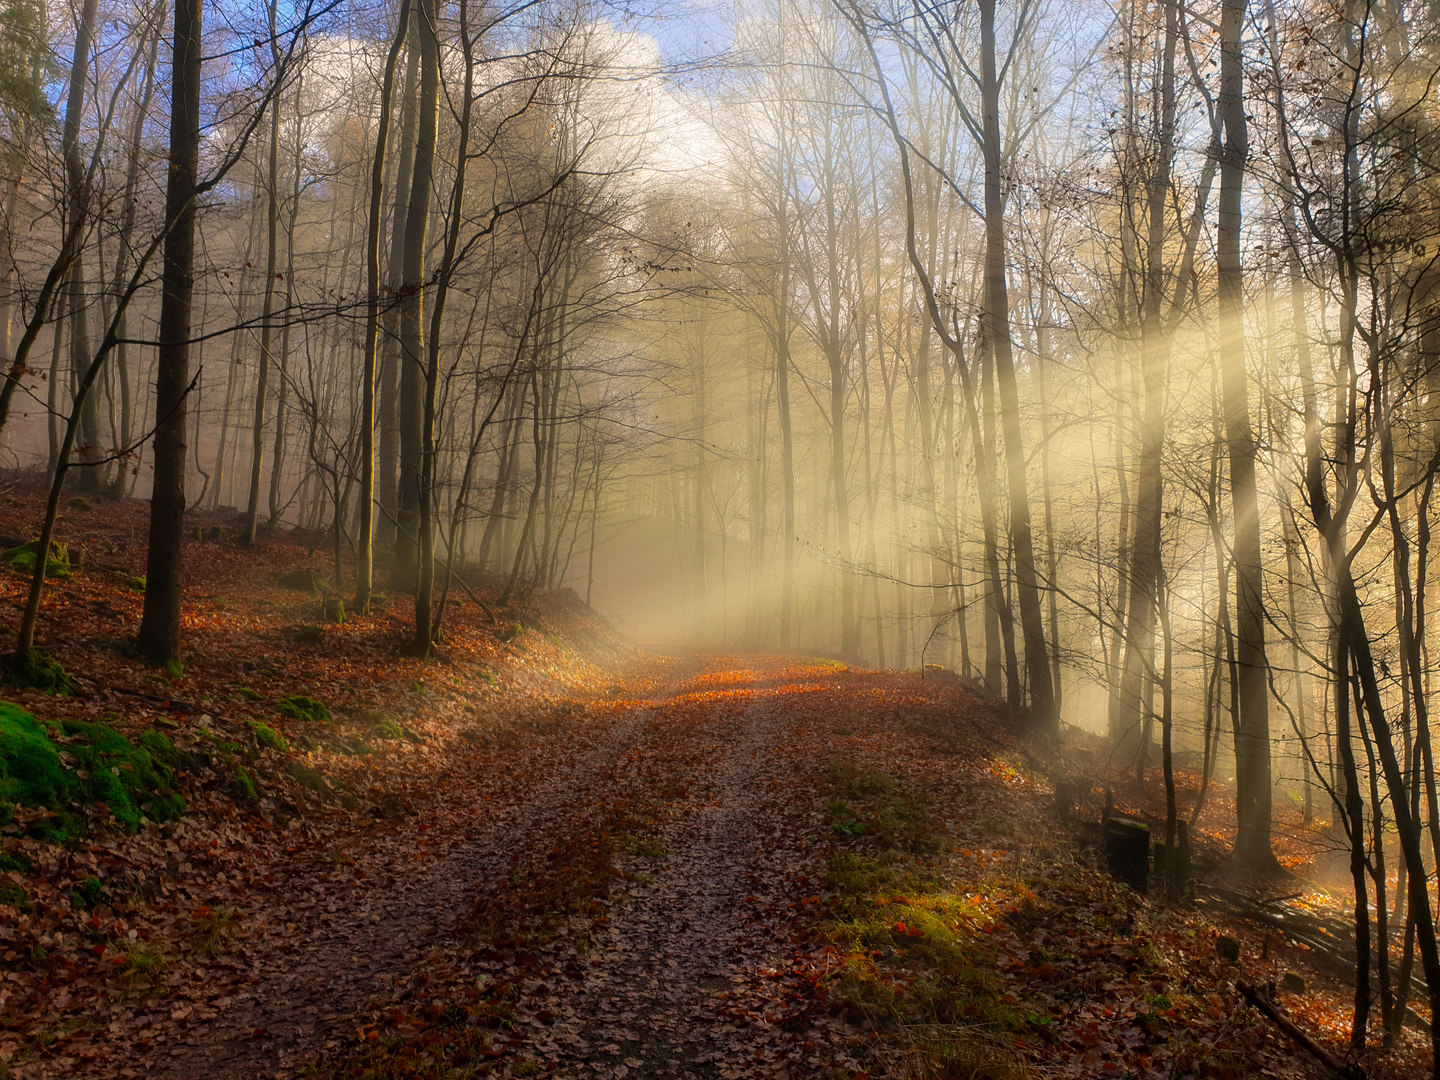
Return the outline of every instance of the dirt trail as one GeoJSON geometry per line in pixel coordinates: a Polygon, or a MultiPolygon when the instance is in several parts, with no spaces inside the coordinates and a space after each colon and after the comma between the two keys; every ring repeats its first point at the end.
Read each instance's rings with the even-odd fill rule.
{"type": "Polygon", "coordinates": [[[600,802],[665,800],[656,835],[618,860],[631,879],[601,922],[586,957],[562,945],[531,960],[539,986],[518,1009],[515,1024],[503,1040],[506,1053],[561,1064],[559,1076],[741,1076],[756,1063],[755,1041],[736,1037],[734,1004],[752,973],[785,956],[793,926],[757,915],[797,900],[810,885],[819,855],[813,761],[806,760],[785,702],[792,687],[770,685],[766,672],[713,658],[679,661],[667,688],[624,712],[599,739],[549,747],[542,774],[508,807],[485,801],[469,808],[472,835],[419,873],[403,869],[409,853],[398,843],[391,857],[401,882],[391,889],[358,884],[336,894],[315,922],[263,940],[229,973],[235,984],[228,1004],[214,1020],[195,1024],[145,1069],[150,1075],[211,1080],[289,1075],[349,1034],[365,1016],[405,997],[413,976],[428,964],[445,963],[464,950],[463,928],[479,896],[509,873],[516,852],[538,850],[600,802]]]}
{"type": "MultiPolygon", "coordinates": [[[[821,824],[809,791],[814,763],[793,754],[794,719],[784,709],[785,686],[734,690],[710,702],[686,728],[684,741],[670,753],[693,752],[688,796],[672,810],[661,837],[666,854],[651,883],[639,885],[614,909],[587,976],[567,991],[566,1019],[559,1032],[536,1032],[526,1043],[539,1057],[560,1061],[563,1075],[612,1077],[638,1076],[725,1077],[749,1075],[757,1059],[755,1041],[737,1033],[735,999],[753,974],[788,960],[791,925],[760,919],[756,912],[785,906],[786,897],[802,892],[818,869],[815,839],[821,824]]],[[[664,708],[652,718],[658,726],[667,721],[664,708]]]]}

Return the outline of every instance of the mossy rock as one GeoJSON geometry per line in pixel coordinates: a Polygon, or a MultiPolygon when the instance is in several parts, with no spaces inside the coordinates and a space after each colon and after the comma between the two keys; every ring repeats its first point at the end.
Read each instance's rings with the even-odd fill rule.
{"type": "Polygon", "coordinates": [[[102,803],[131,832],[138,830],[142,814],[155,821],[177,820],[184,813],[185,801],[174,788],[174,774],[168,762],[178,754],[170,740],[158,732],[146,732],[138,746],[106,724],[72,721],[59,725],[46,725],[12,705],[0,703],[0,800],[62,811],[57,818],[38,819],[31,835],[62,842],[84,833],[83,820],[63,811],[70,804],[102,803]]]}
{"type": "Polygon", "coordinates": [[[83,496],[77,496],[68,500],[67,506],[73,509],[81,511],[89,511],[93,509],[93,506],[89,499],[83,496]]]}
{"type": "MultiPolygon", "coordinates": [[[[30,541],[7,551],[5,556],[13,570],[27,575],[33,573],[40,550],[40,541],[30,541]]],[[[68,549],[57,541],[51,539],[46,566],[46,576],[53,578],[68,578],[71,573],[71,563],[68,549]]]]}
{"type": "Polygon", "coordinates": [[[263,695],[252,689],[242,686],[235,686],[234,691],[235,695],[243,700],[252,702],[263,700],[263,695]]]}
{"type": "Polygon", "coordinates": [[[32,649],[25,657],[12,654],[0,661],[9,681],[19,688],[34,689],[54,694],[67,695],[73,690],[74,684],[60,663],[38,649],[32,649]]]}
{"type": "Polygon", "coordinates": [[[288,769],[289,774],[301,786],[323,796],[330,794],[330,787],[323,774],[316,770],[299,762],[292,762],[288,769]]]}
{"type": "Polygon", "coordinates": [[[245,800],[252,802],[258,801],[259,795],[254,781],[250,774],[243,766],[237,765],[231,777],[231,784],[236,793],[245,800]]]}
{"type": "Polygon", "coordinates": [[[263,749],[270,749],[282,753],[287,753],[291,750],[288,741],[281,735],[269,726],[256,722],[251,722],[249,724],[258,746],[263,749]]]}
{"type": "Polygon", "coordinates": [[[323,577],[313,570],[297,569],[286,574],[279,578],[278,584],[282,587],[295,591],[310,593],[319,593],[325,591],[326,583],[323,577]]]}
{"type": "Polygon", "coordinates": [[[61,727],[68,740],[66,750],[74,756],[81,771],[88,773],[88,777],[81,778],[83,801],[104,804],[132,832],[138,829],[142,813],[152,821],[175,821],[184,814],[184,798],[174,790],[175,775],[164,759],[176,755],[173,743],[160,732],[151,731],[142,736],[138,746],[108,725],[67,721],[61,727]]]}
{"type": "Polygon", "coordinates": [[[122,578],[122,582],[125,586],[133,591],[143,595],[146,591],[147,587],[147,581],[145,577],[141,576],[127,576],[122,578]]]}
{"type": "Polygon", "coordinates": [[[0,704],[0,799],[28,806],[58,806],[76,794],[77,781],[63,766],[57,748],[51,740],[49,732],[31,715],[9,704],[0,704]]]}
{"type": "Polygon", "coordinates": [[[388,718],[381,721],[376,730],[377,735],[381,738],[393,741],[399,741],[405,739],[405,731],[403,727],[393,720],[388,718]]]}
{"type": "Polygon", "coordinates": [[[295,720],[318,722],[329,722],[331,718],[330,710],[322,702],[304,695],[293,695],[281,699],[277,704],[277,710],[281,716],[295,720]]]}
{"type": "Polygon", "coordinates": [[[315,624],[302,624],[289,628],[289,635],[297,644],[308,645],[318,644],[323,640],[324,631],[322,626],[315,624]]]}
{"type": "Polygon", "coordinates": [[[343,599],[339,597],[328,597],[322,603],[322,617],[325,622],[336,624],[344,624],[346,620],[346,611],[343,599]]]}

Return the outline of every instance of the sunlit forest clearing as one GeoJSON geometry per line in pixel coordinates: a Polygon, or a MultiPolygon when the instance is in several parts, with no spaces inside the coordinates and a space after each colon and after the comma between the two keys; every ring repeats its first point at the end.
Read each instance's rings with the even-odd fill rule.
{"type": "Polygon", "coordinates": [[[1423,4],[1331,2],[949,0],[304,0],[0,0],[0,631],[0,1077],[887,1077],[1440,1075],[1440,804],[1429,724],[1432,495],[1440,465],[1439,15],[1423,4]]]}

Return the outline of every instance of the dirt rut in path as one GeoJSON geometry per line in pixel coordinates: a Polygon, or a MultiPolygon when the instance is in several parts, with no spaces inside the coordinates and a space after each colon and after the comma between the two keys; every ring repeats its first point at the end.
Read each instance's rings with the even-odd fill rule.
{"type": "MultiPolygon", "coordinates": [[[[795,921],[765,913],[790,912],[819,874],[821,822],[813,795],[816,763],[797,752],[797,719],[787,707],[791,687],[762,686],[682,696],[650,715],[642,748],[650,761],[684,769],[658,782],[686,784],[685,796],[671,803],[658,839],[665,852],[659,860],[636,858],[629,863],[638,876],[599,934],[586,976],[550,988],[550,1009],[559,1020],[525,1027],[515,1052],[564,1077],[741,1077],[772,1070],[780,1056],[755,1037],[766,1024],[745,1019],[747,985],[791,959],[795,921]]],[[[741,683],[761,680],[747,672],[734,674],[741,683]]]]}

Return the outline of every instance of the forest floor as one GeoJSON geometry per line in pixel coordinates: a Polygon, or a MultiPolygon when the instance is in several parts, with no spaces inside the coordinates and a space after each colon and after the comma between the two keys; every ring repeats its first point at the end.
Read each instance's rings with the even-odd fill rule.
{"type": "MultiPolygon", "coordinates": [[[[1056,761],[1001,709],[955,679],[847,667],[830,660],[631,646],[568,594],[490,610],[454,597],[437,659],[401,659],[409,610],[399,595],[370,615],[327,624],[322,597],[280,583],[297,569],[328,574],[327,558],[291,533],[246,551],[204,517],[186,551],[185,670],[157,673],[126,650],[143,602],[144,505],[68,509],[60,530],[75,571],[48,589],[40,642],[76,682],[68,696],[13,689],[5,698],[49,724],[59,762],[82,779],[101,723],[149,752],[158,777],[132,831],[112,805],[15,809],[0,853],[0,1077],[49,1077],[669,1077],[1299,1077],[1322,1071],[1234,992],[1236,980],[1275,984],[1278,1006],[1340,1056],[1347,1023],[1344,979],[1278,934],[1205,907],[1166,904],[1110,879],[1095,851],[1095,808],[1059,818],[1049,778],[1056,761]],[[1221,935],[1238,943],[1238,962],[1216,954],[1221,935]],[[179,792],[184,816],[159,812],[179,792]]],[[[1239,880],[1217,857],[1223,837],[1200,837],[1198,873],[1257,895],[1312,890],[1308,882],[1239,880]]],[[[1360,1062],[1373,1075],[1419,1075],[1423,1048],[1408,1031],[1394,1050],[1373,1049],[1360,1062]]],[[[15,492],[0,501],[0,533],[22,538],[39,514],[35,497],[15,492]]],[[[0,618],[13,630],[27,578],[0,568],[0,618]]],[[[1071,767],[1095,767],[1093,744],[1072,734],[1064,750],[1071,767]]]]}

